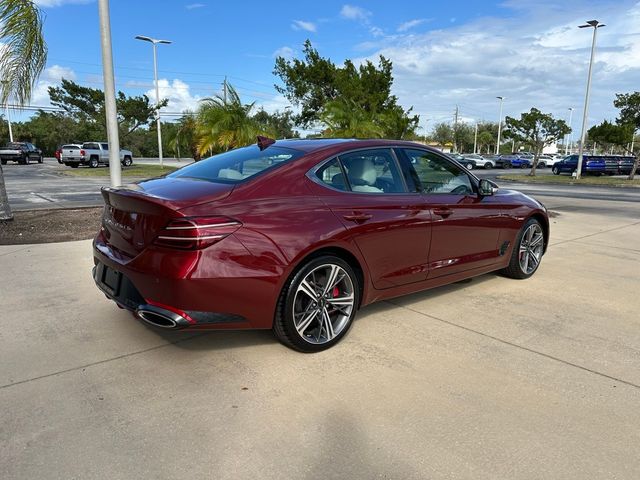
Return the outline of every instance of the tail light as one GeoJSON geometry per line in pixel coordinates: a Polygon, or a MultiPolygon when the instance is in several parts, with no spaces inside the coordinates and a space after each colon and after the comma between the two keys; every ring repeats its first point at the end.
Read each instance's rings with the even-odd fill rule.
{"type": "Polygon", "coordinates": [[[187,250],[201,249],[214,244],[236,231],[243,224],[227,217],[217,216],[215,217],[191,217],[173,220],[159,232],[154,242],[156,245],[171,248],[187,250]]]}
{"type": "Polygon", "coordinates": [[[83,156],[85,156],[85,150],[81,149],[80,151],[80,155],[83,156]]]}

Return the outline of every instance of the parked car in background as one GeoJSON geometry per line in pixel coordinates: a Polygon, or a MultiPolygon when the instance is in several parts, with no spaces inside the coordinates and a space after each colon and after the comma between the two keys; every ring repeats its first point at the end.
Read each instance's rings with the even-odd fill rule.
{"type": "Polygon", "coordinates": [[[494,164],[495,163],[479,154],[463,154],[463,157],[469,160],[473,160],[475,163],[477,168],[482,168],[489,169],[493,168],[494,164]]]}
{"type": "Polygon", "coordinates": [[[452,154],[447,154],[459,163],[469,170],[471,170],[476,167],[476,162],[473,160],[469,159],[464,156],[460,154],[454,153],[450,153],[452,154]]]}
{"type": "Polygon", "coordinates": [[[485,168],[493,168],[498,166],[498,163],[500,159],[500,155],[497,155],[494,154],[490,155],[486,155],[483,157],[485,161],[490,165],[488,167],[485,163],[485,168]]]}
{"type": "Polygon", "coordinates": [[[500,155],[496,161],[496,167],[501,168],[507,169],[512,168],[529,168],[532,166],[532,162],[529,159],[523,158],[518,154],[504,154],[500,155]]]}
{"type": "MultiPolygon", "coordinates": [[[[65,145],[62,149],[62,160],[65,165],[76,168],[80,165],[87,165],[92,168],[96,168],[100,165],[109,165],[109,147],[107,142],[86,142],[79,146],[75,144],[71,145],[65,145]]],[[[123,166],[130,166],[132,163],[132,151],[121,149],[119,157],[123,166]]]]}
{"type": "Polygon", "coordinates": [[[43,158],[42,151],[32,144],[28,142],[9,142],[4,148],[0,149],[0,163],[5,166],[9,160],[21,164],[27,164],[32,161],[36,161],[39,163],[43,163],[43,158]]]}
{"type": "Polygon", "coordinates": [[[540,168],[544,168],[552,166],[555,162],[554,158],[550,155],[546,155],[544,154],[539,156],[538,161],[537,167],[540,168]]]}
{"type": "Polygon", "coordinates": [[[61,164],[63,163],[61,157],[62,151],[62,147],[58,147],[60,148],[57,148],[54,154],[54,156],[60,165],[61,164]]]}
{"type": "MultiPolygon", "coordinates": [[[[629,175],[636,157],[627,156],[597,155],[583,154],[582,174],[604,175],[629,175]]],[[[578,159],[578,155],[574,154],[567,157],[561,161],[556,163],[552,168],[552,172],[557,175],[564,173],[573,174],[577,169],[578,159]]]]}
{"type": "Polygon", "coordinates": [[[526,279],[535,273],[549,244],[549,223],[546,208],[534,199],[516,191],[499,188],[487,179],[479,179],[445,154],[421,144],[395,140],[275,140],[260,138],[257,144],[232,150],[187,166],[165,176],[126,186],[102,188],[105,205],[101,228],[93,241],[93,277],[97,287],[120,307],[129,310],[140,320],[161,329],[271,329],[283,344],[304,352],[317,352],[335,345],[346,335],[359,308],[378,301],[447,284],[496,270],[511,278],[526,279]]]}

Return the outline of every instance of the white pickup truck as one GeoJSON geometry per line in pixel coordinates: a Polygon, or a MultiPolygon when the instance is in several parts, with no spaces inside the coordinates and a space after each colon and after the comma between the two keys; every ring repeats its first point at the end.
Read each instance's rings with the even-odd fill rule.
{"type": "MultiPolygon", "coordinates": [[[[79,149],[77,145],[64,145],[61,150],[61,161],[66,165],[76,169],[80,165],[87,165],[92,168],[95,168],[102,164],[109,165],[109,145],[105,142],[84,142],[79,149]]],[[[132,163],[132,152],[121,148],[119,157],[123,166],[130,166],[132,163]]]]}

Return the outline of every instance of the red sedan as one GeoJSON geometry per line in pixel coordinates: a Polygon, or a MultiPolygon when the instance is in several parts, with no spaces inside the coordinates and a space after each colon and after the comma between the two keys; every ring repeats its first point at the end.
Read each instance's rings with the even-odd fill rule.
{"type": "Polygon", "coordinates": [[[304,352],[320,351],[334,345],[347,333],[359,308],[373,302],[447,284],[496,270],[516,279],[528,278],[537,270],[549,240],[549,224],[545,207],[535,200],[515,191],[499,189],[487,179],[480,180],[452,159],[423,145],[400,141],[374,140],[296,140],[276,141],[260,138],[257,144],[223,153],[190,165],[162,177],[127,186],[103,189],[105,207],[101,229],[94,241],[94,281],[107,296],[149,324],[168,329],[272,329],[282,343],[304,352]]]}

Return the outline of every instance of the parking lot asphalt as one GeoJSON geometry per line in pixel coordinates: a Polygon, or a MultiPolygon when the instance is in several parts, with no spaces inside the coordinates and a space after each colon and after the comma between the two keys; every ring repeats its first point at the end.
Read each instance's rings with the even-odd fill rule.
{"type": "Polygon", "coordinates": [[[515,281],[491,273],[469,281],[372,305],[361,311],[350,334],[334,348],[320,354],[302,355],[279,345],[269,332],[162,333],[142,324],[104,298],[92,283],[90,241],[0,248],[0,479],[137,478],[294,479],[637,479],[640,472],[640,317],[637,310],[640,287],[640,204],[636,201],[612,201],[548,196],[548,206],[559,214],[552,219],[552,242],[538,272],[528,281],[515,281]]]}

